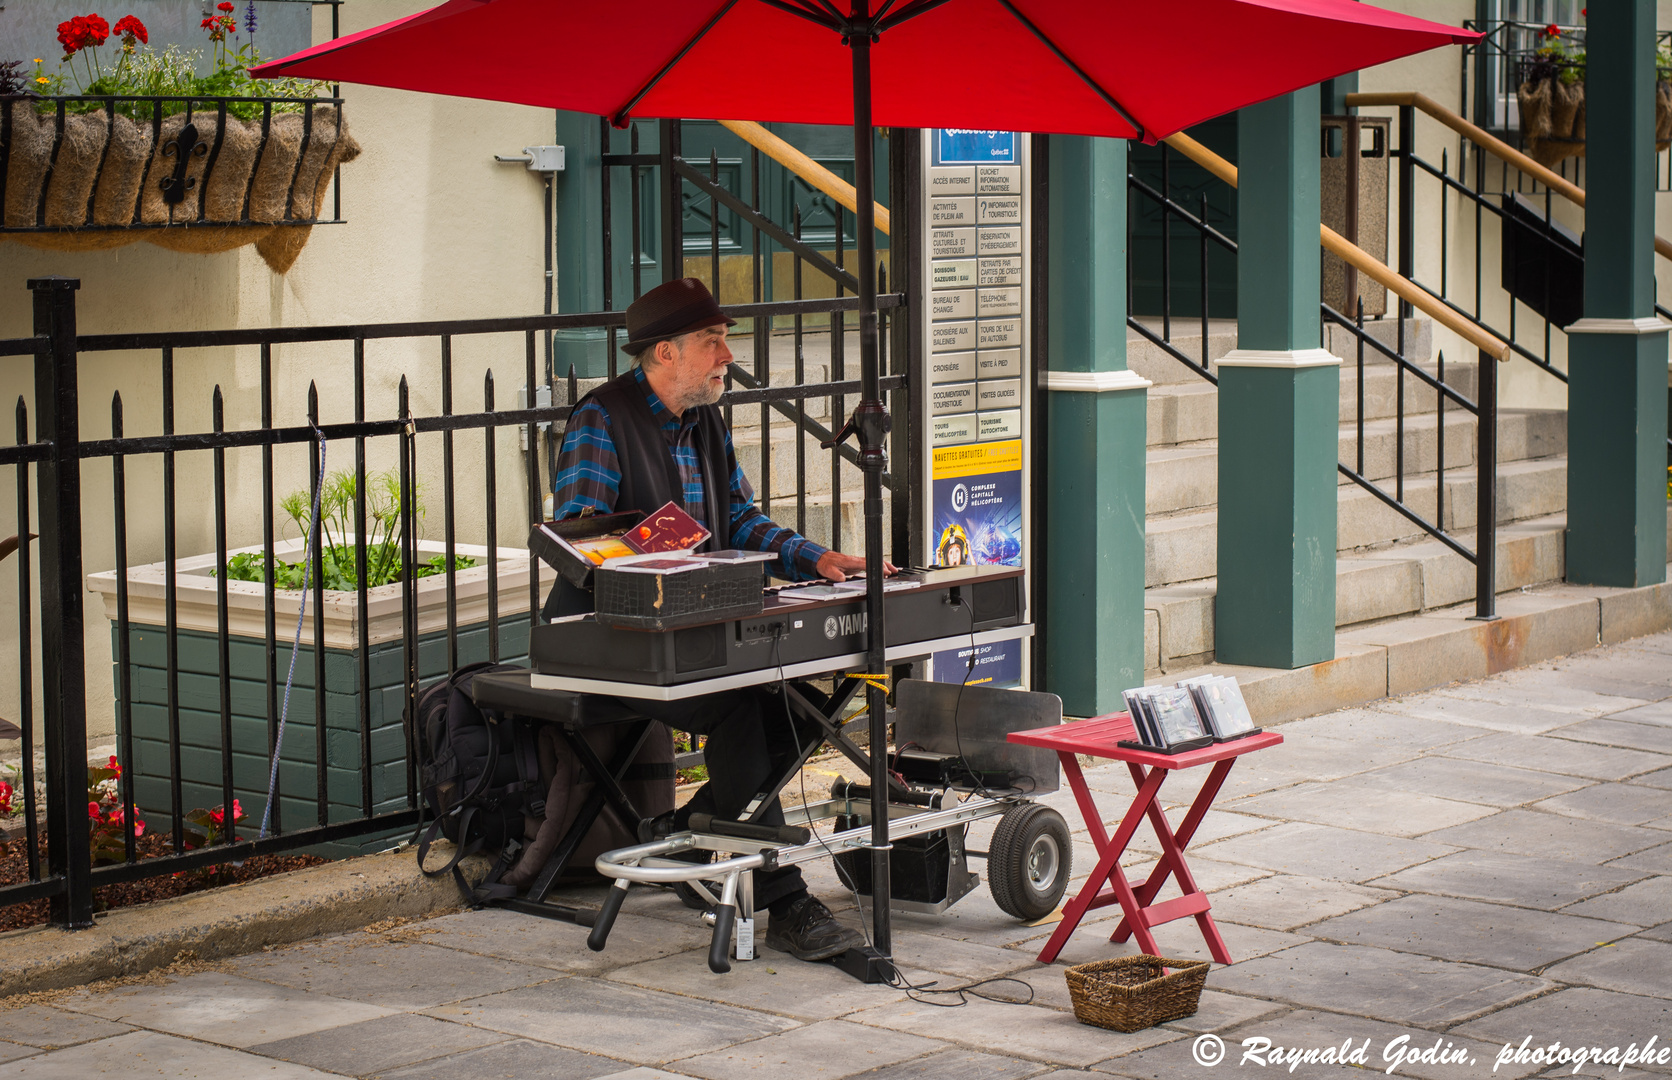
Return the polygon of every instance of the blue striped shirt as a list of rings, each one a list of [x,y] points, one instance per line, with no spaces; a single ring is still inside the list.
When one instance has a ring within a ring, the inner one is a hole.
[[[596,401],[585,402],[570,415],[561,448],[553,488],[557,519],[574,518],[588,507],[603,514],[613,511],[619,493],[621,474],[608,414]],[[815,565],[827,549],[769,520],[755,504],[751,485],[737,461],[730,431],[726,430],[724,452],[730,471],[730,528],[727,547],[778,553],[779,559],[768,566],[775,575],[796,581],[819,577]],[[720,532],[706,520],[704,482],[696,446],[696,409],[675,418],[649,386],[641,367],[633,370],[653,416],[659,419],[680,476],[685,511],[713,532]]]

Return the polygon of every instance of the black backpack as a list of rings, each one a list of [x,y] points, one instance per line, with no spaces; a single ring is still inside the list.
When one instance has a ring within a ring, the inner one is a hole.
[[[478,709],[470,691],[476,674],[525,670],[516,666],[483,662],[465,666],[420,691],[413,714],[421,793],[435,818],[421,836],[416,853],[420,870],[430,878],[451,872],[465,902],[473,906],[514,895],[532,882],[581,812],[596,784],[555,726]],[[671,731],[657,723],[645,736],[620,786],[644,816],[653,817],[673,809],[675,770]],[[604,851],[637,843],[636,821],[626,821],[607,803],[572,856],[566,878],[595,876],[593,858]],[[628,734],[627,726],[605,724],[580,733],[600,760],[613,760]],[[500,852],[494,867],[478,886],[470,887],[458,867],[463,858],[484,850]],[[426,856],[438,834],[454,842],[455,852],[447,864],[433,871],[424,867]]]
[[[490,886],[480,895],[469,887],[458,867],[463,859],[484,849],[514,852],[525,832],[525,817],[544,817],[546,788],[541,779],[533,725],[516,717],[482,713],[469,693],[476,674],[519,670],[516,666],[481,662],[465,666],[419,692],[415,708],[420,790],[434,818],[417,845],[418,868],[430,878],[451,872],[467,902],[479,903],[497,891]],[[453,842],[455,853],[446,865],[433,871],[423,866],[430,847],[438,834]]]

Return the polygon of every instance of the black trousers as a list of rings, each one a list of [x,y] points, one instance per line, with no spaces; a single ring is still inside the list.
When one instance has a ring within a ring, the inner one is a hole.
[[[817,725],[804,720],[793,724],[782,693],[774,686],[735,690],[678,701],[626,700],[631,707],[678,730],[707,737],[704,750],[709,779],[675,818],[682,828],[691,813],[708,813],[727,820],[743,818],[747,804],[804,750],[823,741]],[[757,871],[754,876],[754,899],[757,910],[769,908],[773,902],[806,888],[799,867],[791,866],[772,871]],[[780,801],[774,797],[758,820],[763,824],[780,825],[785,822]],[[816,705],[823,706],[824,696],[811,687],[796,687]]]

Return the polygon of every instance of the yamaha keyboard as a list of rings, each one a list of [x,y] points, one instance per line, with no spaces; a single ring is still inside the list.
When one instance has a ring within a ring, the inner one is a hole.
[[[606,627],[587,614],[533,626],[529,647],[534,687],[667,699],[787,678],[798,678],[864,663],[868,643],[865,593],[859,592],[819,599],[798,599],[791,595],[807,586],[787,585],[766,589],[761,614],[663,631]],[[890,664],[923,657],[933,652],[1028,637],[1023,569],[1005,566],[968,566],[911,571],[888,580],[884,597],[886,646]]]

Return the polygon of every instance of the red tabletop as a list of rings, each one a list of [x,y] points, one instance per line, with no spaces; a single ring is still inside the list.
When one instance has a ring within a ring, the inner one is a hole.
[[[1089,755],[1167,769],[1181,769],[1215,762],[1280,743],[1284,739],[1276,731],[1264,731],[1246,737],[1172,755],[1117,746],[1120,741],[1136,739],[1135,729],[1128,713],[1118,712],[1088,719],[1008,734],[1008,741],[1063,752]]]

